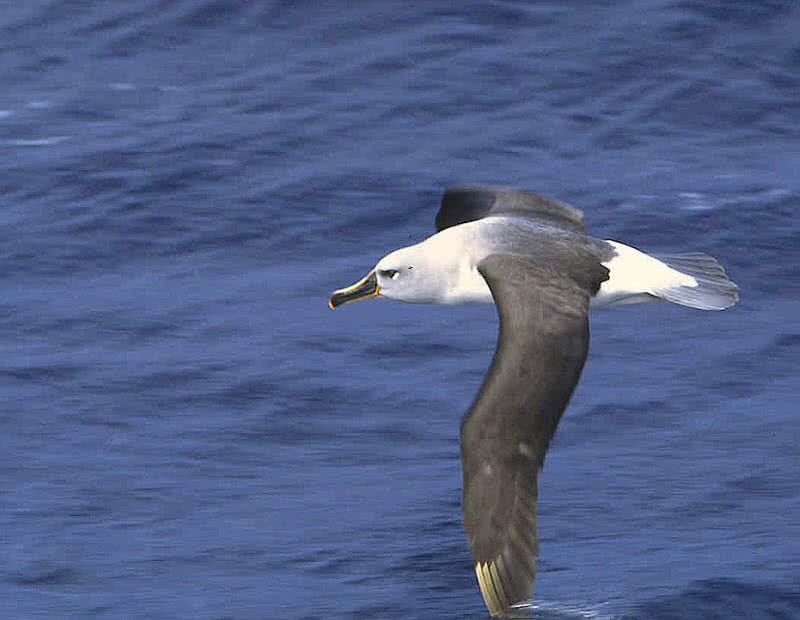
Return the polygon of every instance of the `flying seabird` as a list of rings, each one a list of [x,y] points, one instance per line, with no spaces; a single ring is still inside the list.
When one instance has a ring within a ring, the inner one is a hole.
[[[423,242],[388,253],[362,280],[329,296],[330,308],[377,296],[406,302],[443,304],[496,303],[500,324],[497,348],[482,387],[461,424],[461,454],[464,485],[462,503],[464,523],[482,596],[491,616],[503,616],[530,598],[535,577],[538,542],[536,515],[539,473],[555,430],[579,379],[589,349],[589,308],[661,300],[704,310],[723,310],[738,302],[738,289],[714,258],[700,253],[652,256],[618,242],[587,237],[582,213],[573,207],[526,191],[488,187],[457,187],[446,190],[436,220],[436,233]]]

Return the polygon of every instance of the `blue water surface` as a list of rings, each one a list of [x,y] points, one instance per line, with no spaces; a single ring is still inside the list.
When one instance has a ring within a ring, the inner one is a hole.
[[[493,306],[427,307],[376,301],[329,311],[327,295],[361,277],[387,251],[428,237],[442,191],[447,185],[489,183],[530,188],[584,209],[590,232],[656,252],[702,251],[717,256],[741,287],[741,304],[718,314],[656,304],[594,313],[590,361],[549,453],[540,482],[539,522],[541,553],[534,597],[540,618],[800,618],[800,424],[798,412],[800,345],[800,4],[786,1],[654,0],[539,2],[286,2],[189,0],[124,2],[34,1],[8,4],[0,14],[0,505],[0,616],[10,618],[485,618],[461,522],[458,428],[491,359],[497,330]]]

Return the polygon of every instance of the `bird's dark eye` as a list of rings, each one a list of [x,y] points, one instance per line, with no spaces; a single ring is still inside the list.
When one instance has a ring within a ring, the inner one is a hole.
[[[396,279],[399,275],[399,271],[394,269],[387,269],[385,270],[380,270],[379,275],[383,278],[392,280]]]

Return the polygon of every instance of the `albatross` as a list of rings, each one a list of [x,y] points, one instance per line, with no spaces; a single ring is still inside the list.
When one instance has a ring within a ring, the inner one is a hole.
[[[330,294],[330,308],[378,296],[403,302],[443,304],[495,303],[499,317],[499,336],[495,354],[480,390],[461,423],[460,434],[463,481],[462,512],[480,591],[491,617],[508,615],[531,598],[539,549],[537,527],[538,476],[554,433],[579,379],[589,348],[589,308],[662,300],[702,310],[723,310],[738,302],[738,289],[715,259],[704,254],[649,255],[620,242],[587,237],[581,210],[528,191],[489,187],[459,187],[447,189],[435,221],[436,233],[423,242],[388,253],[362,280]]]

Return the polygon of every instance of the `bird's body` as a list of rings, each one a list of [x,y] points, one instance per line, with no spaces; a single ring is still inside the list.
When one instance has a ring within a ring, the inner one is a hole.
[[[464,475],[463,515],[481,592],[491,615],[501,615],[529,597],[535,577],[538,549],[536,514],[538,476],[548,447],[579,378],[588,351],[590,307],[609,306],[662,299],[695,308],[720,310],[737,303],[738,291],[714,258],[699,253],[654,257],[618,242],[594,239],[585,235],[581,211],[529,192],[491,188],[455,188],[447,191],[436,219],[438,232],[423,242],[386,255],[363,280],[330,296],[331,307],[379,295],[405,302],[447,304],[496,303],[500,320],[498,346],[486,379],[461,426],[461,452]]]

